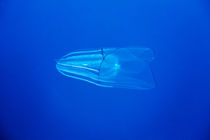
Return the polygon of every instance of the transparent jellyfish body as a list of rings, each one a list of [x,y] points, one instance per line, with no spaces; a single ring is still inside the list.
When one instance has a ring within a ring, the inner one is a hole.
[[[153,77],[153,75],[150,68],[150,64],[154,58],[153,52],[150,48],[138,47],[128,47],[124,48],[101,48],[97,50],[78,51],[69,53],[57,61],[56,67],[59,72],[66,76],[85,81],[92,83],[99,86],[108,87],[124,88],[135,89],[150,89],[155,87],[155,83]]]

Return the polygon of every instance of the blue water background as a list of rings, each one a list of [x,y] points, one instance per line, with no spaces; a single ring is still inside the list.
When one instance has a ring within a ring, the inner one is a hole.
[[[103,1],[92,0],[0,0],[0,56],[1,60],[0,67],[0,140],[7,140],[210,140],[210,9],[210,2],[206,0],[110,0]],[[69,78],[62,75],[55,68],[55,60],[68,53],[75,50],[111,46],[121,47],[130,45],[151,47],[154,51],[156,59],[151,65],[157,84],[156,88],[146,91],[97,87],[89,83]]]

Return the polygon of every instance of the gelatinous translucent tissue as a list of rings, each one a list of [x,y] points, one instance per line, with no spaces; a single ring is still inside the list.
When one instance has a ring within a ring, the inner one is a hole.
[[[78,51],[72,52],[64,56],[57,61],[56,67],[59,72],[66,76],[86,81],[94,84],[99,86],[108,87],[126,88],[135,89],[150,89],[155,87],[155,83],[153,77],[150,67],[150,62],[154,59],[153,52],[150,48],[136,47],[129,47],[125,48],[101,48],[97,50]]]

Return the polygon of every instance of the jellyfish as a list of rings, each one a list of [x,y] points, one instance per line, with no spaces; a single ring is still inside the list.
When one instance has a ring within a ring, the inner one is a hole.
[[[118,88],[139,89],[151,89],[155,87],[155,83],[154,81],[153,74],[150,68],[150,64],[154,59],[153,53],[152,49],[145,47],[126,47],[122,48],[103,48],[92,50],[75,51],[68,54],[57,60],[56,66],[57,70],[62,74],[69,77],[85,81],[99,86],[106,87]]]

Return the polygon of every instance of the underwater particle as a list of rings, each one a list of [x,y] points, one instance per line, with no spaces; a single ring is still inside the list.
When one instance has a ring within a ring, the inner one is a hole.
[[[155,83],[153,77],[150,67],[150,63],[154,58],[152,49],[148,48],[138,47],[127,47],[125,48],[103,48],[96,50],[77,51],[67,54],[57,61],[56,67],[59,72],[66,76],[85,81],[92,83],[99,86],[108,87],[124,88],[135,89],[150,89],[155,87]]]

